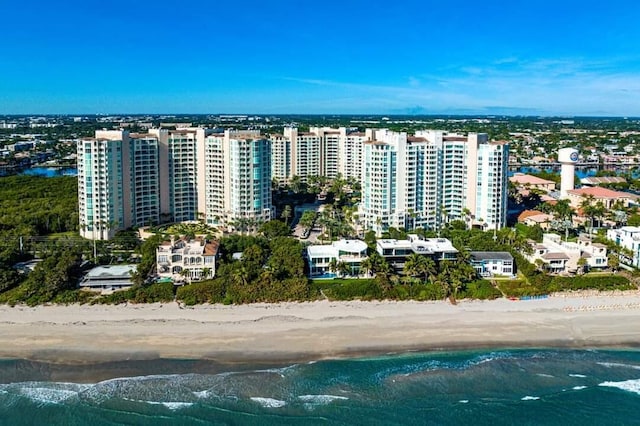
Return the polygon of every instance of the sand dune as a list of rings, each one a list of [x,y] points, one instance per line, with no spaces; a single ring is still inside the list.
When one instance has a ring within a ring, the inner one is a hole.
[[[0,357],[33,359],[61,362],[91,362],[132,359],[171,358],[207,358],[223,362],[294,361],[350,355],[414,350],[486,347],[564,346],[571,347],[632,346],[640,343],[640,291],[603,295],[584,294],[556,295],[547,299],[526,301],[461,301],[456,307],[446,302],[328,302],[265,304],[234,306],[213,305],[185,307],[176,303],[143,305],[83,306],[0,307]]]

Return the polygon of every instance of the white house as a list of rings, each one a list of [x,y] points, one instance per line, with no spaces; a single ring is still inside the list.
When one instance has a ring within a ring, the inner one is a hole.
[[[530,262],[534,263],[538,260],[542,261],[546,270],[552,273],[576,272],[579,267],[578,262],[583,257],[586,268],[603,268],[607,267],[607,250],[605,245],[597,243],[593,243],[588,236],[580,236],[577,242],[563,242],[560,235],[554,234],[543,234],[543,243],[536,243],[532,245],[533,251],[527,257]]]
[[[609,229],[607,232],[607,239],[616,243],[616,244],[633,252],[633,256],[628,263],[637,268],[640,268],[640,227],[634,226],[626,226],[618,229]]]
[[[472,266],[475,268],[478,274],[483,277],[502,276],[515,276],[516,269],[513,257],[509,252],[498,252],[472,251],[470,254]]]
[[[431,257],[434,261],[447,260],[455,260],[457,256],[458,251],[452,244],[450,240],[443,238],[422,238],[415,234],[409,234],[406,240],[386,239],[377,240],[376,245],[376,251],[397,271],[403,270],[405,261],[408,256],[414,253]]]
[[[79,284],[80,288],[96,291],[105,292],[109,292],[122,289],[130,288],[133,284],[131,280],[132,275],[136,270],[136,265],[106,265],[93,268],[85,275]]]
[[[193,240],[181,239],[177,240],[165,241],[156,249],[157,272],[161,278],[170,278],[175,282],[188,282],[197,281],[213,277],[215,274],[216,262],[215,262],[218,251],[218,243],[207,241],[200,238]]]
[[[311,278],[320,276],[335,277],[335,272],[330,270],[330,265],[333,260],[337,262],[344,262],[350,267],[351,275],[360,275],[360,266],[363,260],[368,258],[367,251],[367,245],[364,241],[349,239],[342,239],[329,245],[312,245],[307,248],[307,254]]]

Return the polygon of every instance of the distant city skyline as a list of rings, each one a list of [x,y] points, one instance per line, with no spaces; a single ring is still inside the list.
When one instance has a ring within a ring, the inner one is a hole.
[[[443,2],[410,0],[379,5],[359,0],[312,3],[284,1],[270,2],[210,2],[202,0],[180,3],[180,7],[166,1],[54,2],[27,0],[4,5],[0,73],[0,114],[250,113],[255,114],[458,114],[605,116],[640,116],[640,56],[637,52],[640,35],[637,29],[640,3],[616,0],[603,3],[594,1],[482,2],[463,1]]]

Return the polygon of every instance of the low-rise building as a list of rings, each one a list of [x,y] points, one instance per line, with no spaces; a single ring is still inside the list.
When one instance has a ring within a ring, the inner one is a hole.
[[[555,183],[556,182],[540,178],[536,176],[521,173],[517,173],[510,177],[509,176],[509,181],[516,185],[518,188],[529,189],[537,189],[548,193],[555,190]]]
[[[93,268],[83,277],[79,285],[82,288],[95,291],[106,292],[130,288],[133,284],[131,280],[132,275],[136,270],[136,265],[106,265]]]
[[[348,266],[350,271],[347,275],[357,276],[361,275],[361,264],[364,259],[368,258],[367,251],[367,244],[361,240],[347,239],[343,239],[338,241],[333,242],[329,245],[312,245],[307,248],[307,255],[309,266],[309,273],[311,277],[335,277],[339,275],[338,270],[332,270],[338,263],[343,262]]]
[[[623,262],[640,269],[640,227],[634,226],[625,226],[618,229],[611,229],[607,230],[607,239],[628,250],[632,253],[631,257],[626,259],[622,258]]]
[[[622,202],[623,206],[627,207],[633,204],[637,204],[640,196],[626,192],[616,191],[600,187],[583,187],[581,188],[567,191],[567,195],[572,207],[577,209],[587,197],[593,197],[593,204],[601,202],[606,209],[611,209],[616,201]]]
[[[534,210],[524,210],[518,217],[518,223],[524,224],[528,226],[533,226],[537,225],[541,227],[541,229],[546,230],[550,228],[550,224],[554,219],[552,215],[540,211]]]
[[[497,252],[473,251],[470,252],[471,264],[480,276],[484,277],[503,276],[515,277],[516,269],[514,259],[512,255],[508,252]]]
[[[216,257],[218,253],[219,244],[217,242],[207,241],[201,238],[197,238],[193,240],[184,239],[165,241],[160,244],[156,251],[157,275],[162,278],[170,278],[176,283],[192,282],[215,277],[216,263]]]
[[[594,269],[603,268],[607,267],[607,249],[605,245],[597,243],[593,243],[589,236],[580,236],[576,242],[563,242],[560,235],[554,234],[544,234],[542,243],[534,243],[532,253],[527,256],[528,260],[534,264],[538,261],[541,261],[545,270],[551,273],[575,273],[581,268]]]
[[[405,261],[408,256],[414,253],[431,257],[434,261],[449,260],[455,260],[457,256],[458,251],[452,244],[450,240],[443,238],[422,238],[415,234],[409,234],[406,240],[388,239],[381,239],[376,241],[376,250],[395,270],[399,272],[403,270]]]

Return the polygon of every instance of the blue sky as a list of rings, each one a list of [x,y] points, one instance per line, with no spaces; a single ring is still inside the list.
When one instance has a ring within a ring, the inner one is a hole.
[[[640,116],[640,2],[631,0],[479,1],[444,0],[352,1],[202,1],[42,1],[22,0],[3,3],[3,19],[0,28],[0,113],[356,113],[387,114],[413,112],[432,114],[589,115]]]

